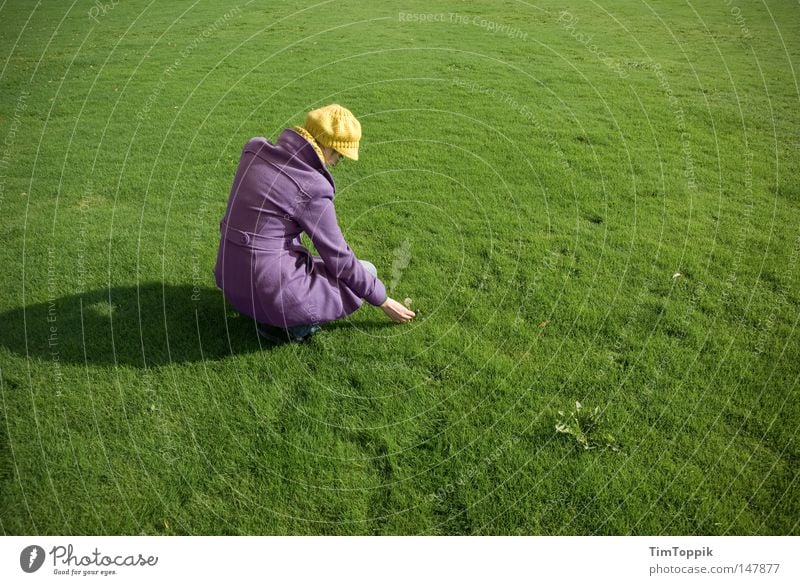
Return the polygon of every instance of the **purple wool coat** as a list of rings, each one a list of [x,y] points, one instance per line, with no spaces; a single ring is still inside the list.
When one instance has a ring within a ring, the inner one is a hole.
[[[346,317],[360,307],[363,299],[375,306],[380,306],[388,298],[384,284],[364,268],[346,242],[338,224],[334,207],[335,184],[325,165],[309,142],[293,129],[285,129],[274,144],[261,137],[253,138],[245,144],[231,190],[225,215],[220,223],[220,240],[214,273],[217,285],[229,303],[242,313],[260,322],[281,327],[327,322]],[[304,230],[321,256],[312,255],[299,239]]]

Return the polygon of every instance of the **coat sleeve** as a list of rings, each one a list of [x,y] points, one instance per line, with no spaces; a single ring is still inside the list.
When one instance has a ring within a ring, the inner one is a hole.
[[[345,240],[338,224],[333,202],[331,196],[316,196],[307,201],[299,209],[295,218],[309,237],[322,258],[329,273],[342,282],[359,296],[375,307],[382,305],[388,297],[385,287],[381,280],[371,274],[358,260]]]

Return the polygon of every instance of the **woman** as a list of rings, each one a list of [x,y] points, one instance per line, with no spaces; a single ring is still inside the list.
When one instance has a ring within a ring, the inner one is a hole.
[[[335,184],[325,165],[334,167],[343,156],[357,161],[361,126],[350,111],[336,103],[310,112],[303,125],[284,130],[274,144],[261,137],[254,138],[245,144],[231,190],[225,215],[219,224],[221,234],[215,271],[216,282],[227,300],[239,311],[255,320],[260,335],[275,342],[302,341],[319,331],[319,324],[345,317],[360,307],[363,300],[382,309],[393,322],[404,323],[415,317],[415,313],[389,297],[374,265],[367,261],[358,260],[344,238],[338,224],[333,203]],[[301,242],[300,235],[305,230],[320,255],[315,257]]]

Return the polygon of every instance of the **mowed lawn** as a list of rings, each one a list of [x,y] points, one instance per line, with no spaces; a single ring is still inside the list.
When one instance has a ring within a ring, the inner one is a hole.
[[[583,3],[495,1],[374,3],[358,2],[29,2],[8,0],[0,4],[0,263],[0,530],[11,534],[799,534],[800,123],[799,112],[800,8],[795,0]],[[399,327],[369,304],[341,322],[329,323],[309,344],[272,347],[260,341],[253,323],[226,304],[212,278],[221,219],[242,145],[253,135],[274,139],[313,108],[337,102],[354,111],[364,129],[359,162],[346,160],[334,169],[338,221],[354,252],[375,264],[393,299],[411,298],[418,318]],[[600,414],[586,434],[557,432],[577,403]]]

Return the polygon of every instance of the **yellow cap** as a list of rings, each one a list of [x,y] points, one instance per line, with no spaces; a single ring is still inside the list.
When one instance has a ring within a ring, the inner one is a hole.
[[[304,123],[304,127],[315,139],[320,144],[326,146],[353,160],[358,160],[358,149],[361,136],[361,125],[351,112],[338,104],[332,104],[309,112]]]

